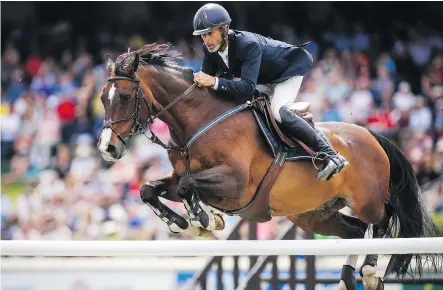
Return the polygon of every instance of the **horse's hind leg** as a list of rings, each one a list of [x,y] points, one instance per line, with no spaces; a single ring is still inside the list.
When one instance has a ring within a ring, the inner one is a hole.
[[[382,281],[376,274],[376,268],[377,264],[378,256],[377,254],[371,254],[367,255],[360,270],[360,275],[363,279],[363,285],[366,290],[384,290],[384,285]],[[387,233],[389,225],[389,221],[392,215],[389,204],[385,208],[385,216],[381,222],[373,226],[372,237],[375,238],[380,238],[384,237]]]
[[[350,239],[363,238],[368,225],[356,218],[345,215],[336,210],[337,211],[313,211],[297,216],[289,217],[287,218],[305,231],[312,232],[324,235],[333,236],[337,236],[346,239]],[[346,261],[342,268],[341,279],[339,285],[340,290],[356,290],[355,269],[358,257],[358,255],[350,255],[352,256],[347,256]]]
[[[173,173],[162,179],[145,183],[140,189],[140,195],[143,202],[148,205],[159,218],[167,224],[172,233],[176,233],[183,232],[193,236],[205,237],[210,235],[210,232],[204,229],[193,226],[184,218],[165,205],[160,201],[159,196],[163,197],[172,201],[181,201],[177,194],[178,175],[177,177],[173,171]]]

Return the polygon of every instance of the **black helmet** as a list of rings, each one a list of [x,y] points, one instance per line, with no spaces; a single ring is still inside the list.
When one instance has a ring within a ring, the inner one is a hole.
[[[201,35],[209,32],[215,28],[219,27],[223,25],[230,25],[231,19],[227,10],[220,5],[212,3],[208,3],[210,4],[206,4],[199,9],[195,15],[193,23],[194,30],[193,35]]]

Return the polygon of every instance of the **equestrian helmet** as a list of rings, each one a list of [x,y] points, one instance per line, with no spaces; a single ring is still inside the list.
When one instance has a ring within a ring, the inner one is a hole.
[[[225,8],[218,4],[210,3],[201,7],[196,13],[194,17],[193,25],[194,29],[193,35],[201,35],[209,32],[216,28],[220,27],[224,25],[228,25],[232,22],[229,14]]]

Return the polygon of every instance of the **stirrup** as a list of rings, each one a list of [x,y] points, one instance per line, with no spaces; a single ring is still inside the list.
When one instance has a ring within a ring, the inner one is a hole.
[[[320,152],[322,151],[318,152],[317,152],[315,156],[312,159],[312,163],[315,169],[319,172],[323,170],[324,170],[324,168],[322,169],[318,168],[316,164],[315,165],[315,161],[319,160],[324,162],[328,161],[328,159],[333,162],[338,166],[339,164],[335,161],[331,155],[325,152]]]
[[[350,164],[350,163],[339,154],[335,155],[336,156],[331,156],[325,153],[324,153],[327,157],[327,161],[325,158],[324,161],[328,163],[327,164],[322,170],[320,170],[316,167],[318,173],[316,177],[317,181],[321,181],[325,179],[327,181],[331,180],[335,175],[339,173],[346,167]]]

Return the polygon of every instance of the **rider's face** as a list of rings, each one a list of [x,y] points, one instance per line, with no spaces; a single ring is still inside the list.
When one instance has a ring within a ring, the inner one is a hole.
[[[205,34],[202,34],[201,36],[206,46],[211,53],[214,52],[218,51],[218,50],[221,46],[222,40],[222,36],[221,29],[217,28]]]

